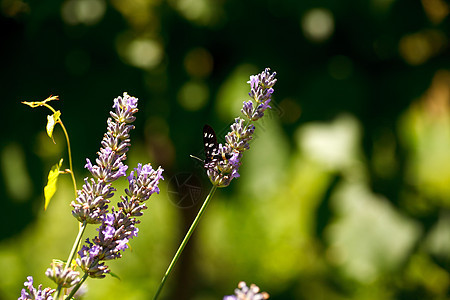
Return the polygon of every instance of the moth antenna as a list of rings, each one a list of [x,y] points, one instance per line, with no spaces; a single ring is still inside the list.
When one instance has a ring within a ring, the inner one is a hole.
[[[195,156],[191,155],[190,156],[190,157],[200,161],[200,162],[205,163],[205,161]]]

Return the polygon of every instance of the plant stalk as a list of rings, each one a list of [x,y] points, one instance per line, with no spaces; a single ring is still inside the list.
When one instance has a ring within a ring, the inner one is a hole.
[[[168,268],[165,274],[162,279],[160,284],[153,298],[153,300],[157,299],[164,285],[174,266],[181,255],[182,252],[199,222],[200,219],[209,203],[217,188],[218,187],[214,185],[211,189],[208,195],[198,213],[179,247]]]

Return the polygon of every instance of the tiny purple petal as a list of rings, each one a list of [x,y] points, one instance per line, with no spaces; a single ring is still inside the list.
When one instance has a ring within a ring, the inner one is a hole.
[[[105,239],[112,239],[114,237],[115,231],[114,227],[107,225],[105,229],[102,232],[104,236]]]
[[[120,107],[119,99],[121,99],[120,95],[119,97],[114,99],[113,102],[113,106],[111,106],[115,109],[116,109]]]
[[[117,241],[117,246],[116,248],[121,251],[123,251],[128,248],[127,242],[128,244],[128,240],[129,239],[125,238],[124,239]]]
[[[233,153],[232,157],[229,159],[229,163],[233,165],[234,166],[240,165],[239,164],[240,160],[240,156],[239,153]]]
[[[252,89],[257,87],[259,83],[259,79],[257,75],[251,75],[250,78],[250,80],[246,82],[249,83],[250,83]]]
[[[127,106],[128,106],[133,109],[137,107],[138,98],[133,97],[129,96],[128,96],[126,100],[127,100]]]
[[[143,166],[142,169],[142,174],[148,175],[152,174],[153,170],[152,166],[149,164],[147,164]]]
[[[101,250],[101,247],[97,245],[93,245],[89,251],[89,256],[90,258],[94,258],[94,257],[98,256]]]
[[[24,286],[28,287],[27,288],[31,290],[33,287],[33,278],[32,276],[28,276],[27,279],[28,281],[24,283]]]
[[[130,234],[131,237],[137,237],[139,230],[137,227],[134,227],[134,229]]]
[[[253,109],[253,102],[250,100],[246,102],[244,101],[243,105],[243,109],[247,111],[252,111]]]
[[[104,220],[104,223],[107,225],[112,226],[115,220],[114,215],[110,213],[111,214],[107,214]]]
[[[139,177],[141,173],[142,168],[142,164],[140,163],[139,162],[136,168],[134,168],[136,174],[136,178],[140,178]]]
[[[123,176],[126,176],[126,172],[128,168],[128,166],[122,164],[119,168],[115,174],[114,178],[116,178],[116,179]]]
[[[93,168],[91,161],[87,158],[86,159],[87,162],[86,165],[83,167],[89,170],[91,172],[92,172],[92,168]]]

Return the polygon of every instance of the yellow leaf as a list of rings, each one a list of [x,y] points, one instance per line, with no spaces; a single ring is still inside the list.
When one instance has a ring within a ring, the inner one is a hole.
[[[46,128],[48,136],[52,139],[54,143],[53,136],[53,132],[55,124],[60,120],[60,118],[61,114],[59,110],[54,113],[54,114],[47,116],[47,124]]]
[[[57,96],[51,96],[49,97],[43,101],[34,101],[32,102],[22,101],[22,103],[29,106],[34,108],[35,107],[42,106],[46,104],[48,102],[54,100],[59,100],[59,97]]]
[[[60,173],[60,170],[63,160],[62,158],[59,163],[54,165],[50,171],[48,177],[48,182],[46,186],[44,188],[44,196],[45,200],[44,209],[46,210],[49,204],[51,199],[55,193],[57,188],[56,183],[57,185],[57,180]]]

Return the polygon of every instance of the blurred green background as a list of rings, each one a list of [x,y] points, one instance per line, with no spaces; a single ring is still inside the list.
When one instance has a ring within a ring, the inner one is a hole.
[[[60,110],[71,139],[73,160],[79,188],[87,175],[84,158],[95,159],[113,100],[125,91],[141,100],[128,161],[130,168],[149,161],[166,169],[160,195],[152,195],[138,235],[122,259],[109,264],[120,279],[88,280],[86,299],[150,299],[210,186],[202,168],[188,154],[202,155],[201,129],[206,122],[215,128],[221,142],[249,91],[248,78],[269,66],[279,74],[271,111],[257,125],[256,136],[244,158],[240,176],[227,188],[218,190],[160,299],[219,299],[232,292],[240,280],[256,284],[271,294],[271,299],[450,299],[450,101],[449,1],[442,0],[325,0],[321,1],[231,0],[92,0],[40,1],[0,0],[0,68],[2,132],[0,142],[1,183],[0,254],[0,299],[17,299],[27,275],[33,275],[36,285],[54,286],[43,274],[53,258],[66,259],[77,231],[77,223],[71,215],[72,188],[69,176],[60,178],[59,188],[46,213],[43,209],[43,191],[49,169],[63,157],[67,168],[66,144],[60,127],[55,130],[56,146],[45,134],[46,108],[31,109],[19,101],[38,101],[57,94],[61,100],[52,104]],[[198,188],[191,204],[175,203],[176,187],[168,184],[184,178]],[[126,184],[121,179],[115,200]],[[86,236],[97,233],[93,227]]]

